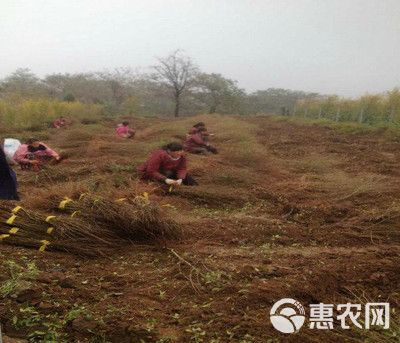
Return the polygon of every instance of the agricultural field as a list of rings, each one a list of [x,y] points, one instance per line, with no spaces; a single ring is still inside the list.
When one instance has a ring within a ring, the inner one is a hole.
[[[132,199],[147,193],[150,202],[160,207],[162,215],[176,221],[183,237],[159,244],[117,242],[105,257],[83,257],[73,253],[47,251],[8,245],[5,238],[0,245],[0,322],[9,342],[214,342],[398,342],[400,335],[400,152],[400,138],[383,130],[360,131],[282,120],[267,116],[242,117],[213,115],[178,119],[128,118],[137,128],[135,140],[117,139],[113,133],[117,121],[77,124],[66,129],[37,131],[36,135],[66,156],[62,162],[36,173],[17,169],[22,207],[51,215],[56,213],[49,206],[49,199],[78,198],[85,193],[111,200]],[[336,325],[333,330],[312,330],[307,322],[298,333],[288,335],[275,330],[270,321],[271,305],[283,298],[294,298],[304,305],[322,303],[331,304],[389,302],[391,306],[390,329],[342,329]],[[189,170],[201,185],[164,191],[155,184],[140,183],[136,170],[151,151],[170,141],[181,141],[190,127],[200,120],[205,122],[220,153],[212,156],[189,156]],[[27,138],[33,133],[17,131],[11,134],[17,138]]]

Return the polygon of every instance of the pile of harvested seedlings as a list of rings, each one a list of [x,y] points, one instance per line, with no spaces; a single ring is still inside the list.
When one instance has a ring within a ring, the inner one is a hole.
[[[0,219],[4,224],[0,229],[0,242],[7,244],[28,247],[37,248],[41,251],[48,250],[56,250],[82,256],[99,256],[108,254],[111,249],[133,242],[151,243],[165,246],[168,239],[177,239],[182,235],[177,223],[164,215],[158,206],[150,202],[147,195],[130,199],[120,199],[113,201],[84,194],[77,201],[69,198],[59,199],[49,199],[49,209],[57,211],[56,215],[49,215],[39,212],[26,210],[20,206],[11,205],[5,202],[0,203]]]
[[[0,241],[7,244],[28,247],[37,248],[41,251],[48,250],[52,250],[65,251],[76,255],[87,256],[92,256],[101,255],[108,248],[112,247],[113,243],[113,236],[106,230],[100,227],[75,218],[63,217],[51,215],[51,216],[39,212],[27,210],[19,206],[14,207],[4,202],[0,204],[0,219],[5,225],[0,226]]]
[[[124,198],[113,201],[87,194],[83,194],[75,201],[69,198],[59,199],[52,199],[49,205],[54,210],[70,213],[72,216],[76,216],[85,220],[94,222],[103,227],[109,227],[117,237],[132,241],[160,241],[179,238],[181,234],[179,227],[176,222],[165,216],[161,211],[158,205],[150,202],[147,193],[143,196],[137,196],[132,199],[128,199]]]

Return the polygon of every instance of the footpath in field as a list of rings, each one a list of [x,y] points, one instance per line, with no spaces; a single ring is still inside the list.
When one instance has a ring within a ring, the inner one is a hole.
[[[291,342],[327,341],[395,341],[395,333],[399,334],[399,321],[394,313],[390,330],[312,330],[304,326],[297,335],[284,335],[273,329],[269,319],[270,306],[281,298],[294,298],[303,304],[389,301],[393,309],[399,309],[400,211],[400,143],[379,133],[345,134],[326,127],[301,125],[264,117],[251,118],[205,116],[171,121],[156,119],[135,119],[138,135],[133,141],[117,140],[113,134],[114,123],[76,127],[55,134],[51,131],[40,133],[49,137],[49,142],[69,156],[63,163],[36,174],[18,170],[24,207],[48,212],[48,198],[66,196],[74,198],[85,192],[112,199],[129,198],[148,192],[150,201],[160,205],[168,216],[176,220],[183,230],[183,239],[169,243],[167,248],[137,244],[122,247],[103,258],[82,258],[62,253],[38,251],[0,245],[0,278],[1,282],[0,321],[7,336],[61,342],[263,342],[284,340]],[[190,170],[201,186],[176,189],[166,195],[156,187],[138,182],[136,168],[152,150],[172,140],[182,140],[188,128],[198,120],[204,121],[215,135],[214,142],[221,154],[210,156],[190,156]]]

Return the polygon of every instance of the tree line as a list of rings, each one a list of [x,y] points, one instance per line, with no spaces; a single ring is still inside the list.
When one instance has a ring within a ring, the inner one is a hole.
[[[121,68],[109,71],[69,74],[51,74],[41,78],[37,76],[28,69],[18,69],[10,75],[0,81],[0,99],[13,102],[25,99],[39,99],[47,98],[70,102],[78,101],[85,104],[91,104],[102,105],[108,114],[133,114],[156,115],[191,115],[202,113],[240,114],[271,113],[280,113],[282,107],[292,108],[297,100],[316,95],[310,93],[272,88],[249,93],[239,87],[237,81],[227,78],[220,74],[214,73],[204,73],[196,66],[190,58],[184,55],[178,50],[166,57],[158,59],[156,64],[150,68],[150,72],[142,72],[128,68]]]
[[[191,58],[177,50],[165,57],[157,59],[155,65],[150,67],[148,72],[126,68],[121,68],[109,71],[69,74],[52,74],[40,78],[28,69],[19,69],[0,81],[0,100],[8,104],[14,104],[26,99],[46,99],[71,103],[78,102],[83,104],[101,106],[106,115],[128,114],[159,115],[169,116],[192,115],[202,113],[238,114],[243,115],[266,113],[317,118],[326,118],[338,121],[357,121],[361,122],[396,121],[400,120],[400,98],[398,88],[383,95],[367,95],[356,100],[323,95],[315,93],[276,88],[247,92],[238,85],[237,81],[227,78],[220,74],[202,72],[195,64]]]

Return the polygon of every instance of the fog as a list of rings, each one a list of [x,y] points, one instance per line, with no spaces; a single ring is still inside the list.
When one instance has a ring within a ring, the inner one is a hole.
[[[29,68],[39,76],[59,72],[87,72],[129,66],[133,68],[143,68],[155,63],[155,57],[164,56],[178,48],[184,50],[203,71],[220,73],[239,82],[240,86],[249,91],[276,87],[347,96],[358,96],[368,92],[381,92],[400,85],[400,0],[295,0],[291,1],[279,0],[151,0],[147,1],[99,0],[26,0],[0,0],[0,79],[20,67]]]

